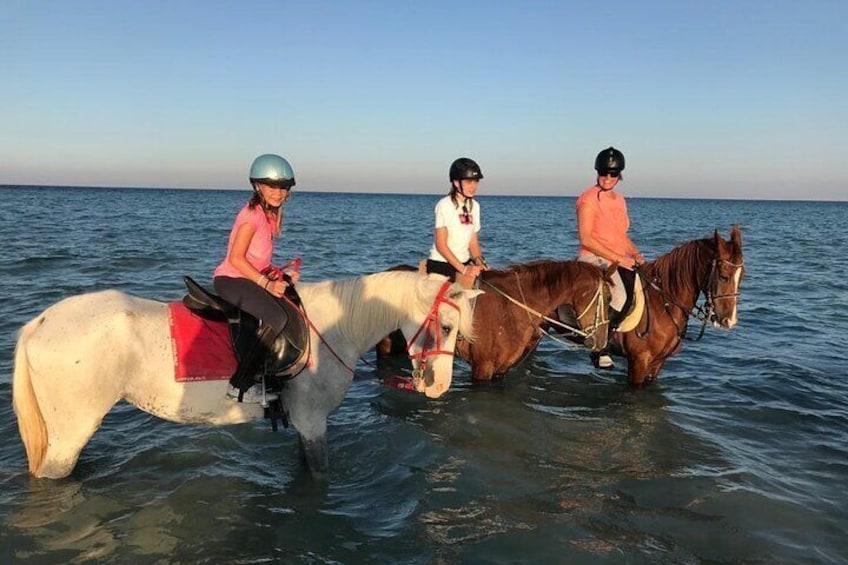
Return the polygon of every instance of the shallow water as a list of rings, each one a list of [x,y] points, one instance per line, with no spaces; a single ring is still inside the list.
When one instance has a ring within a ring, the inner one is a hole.
[[[593,370],[584,352],[548,342],[500,383],[473,386],[461,361],[450,394],[435,402],[383,386],[374,370],[363,363],[343,405],[329,419],[330,472],[328,482],[314,481],[300,468],[293,431],[271,432],[266,422],[225,427],[181,426],[158,420],[124,403],[115,407],[84,451],[72,476],[59,481],[29,479],[11,404],[12,353],[17,329],[52,303],[73,294],[111,288],[165,301],[181,298],[183,273],[206,284],[223,252],[232,217],[247,195],[241,192],[57,188],[0,188],[4,204],[0,211],[0,273],[5,284],[0,309],[0,431],[7,440],[0,445],[0,557],[3,562],[219,562],[540,563],[843,563],[848,557],[845,486],[848,482],[848,370],[839,345],[848,331],[848,276],[844,254],[848,237],[841,227],[848,203],[630,199],[635,237],[649,259],[677,244],[742,224],[747,275],[743,283],[739,326],[729,333],[711,329],[666,364],[657,384],[641,391],[627,388],[622,363],[611,373]],[[419,260],[427,252],[434,197],[296,193],[290,204],[277,262],[301,255],[306,281],[353,276]],[[485,248],[488,261],[497,266],[544,257],[568,258],[576,252],[573,198],[482,198]]]

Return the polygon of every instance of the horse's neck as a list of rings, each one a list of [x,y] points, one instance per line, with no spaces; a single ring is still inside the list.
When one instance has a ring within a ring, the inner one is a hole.
[[[710,252],[708,248],[709,240],[696,240],[680,247],[654,262],[653,275],[658,278],[660,287],[680,304],[690,309],[694,307],[706,278],[710,267]]]
[[[302,285],[301,295],[308,315],[327,341],[342,341],[358,356],[388,334],[400,327],[405,312],[412,308],[408,294],[400,291],[380,279],[386,272],[344,281],[332,281]]]
[[[557,304],[571,304],[577,311],[577,299],[579,294],[581,295],[586,293],[578,293],[579,286],[585,284],[586,277],[579,276],[584,269],[591,269],[592,265],[580,263],[576,261],[572,261],[564,264],[567,275],[558,277],[558,283],[554,289],[556,295],[554,299]],[[601,289],[601,275],[600,271],[596,277],[591,277],[591,287],[587,289],[593,295]]]
[[[557,281],[553,284],[545,284],[543,278],[536,272],[526,269],[510,275],[518,286],[519,293],[517,297],[529,307],[542,312],[548,312],[563,304],[571,304],[573,298],[575,277],[570,272],[568,276],[557,276],[548,279]],[[576,265],[565,265],[566,269],[576,268]]]

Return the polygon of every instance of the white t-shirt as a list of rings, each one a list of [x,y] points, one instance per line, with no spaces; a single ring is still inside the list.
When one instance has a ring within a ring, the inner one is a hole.
[[[477,201],[473,201],[473,207],[471,201],[467,201],[466,207],[470,207],[469,213],[470,223],[463,219],[465,215],[462,205],[456,206],[449,195],[439,200],[435,207],[435,228],[447,228],[447,246],[461,263],[466,263],[470,258],[469,246],[474,234],[480,231],[481,225],[480,205]],[[437,261],[448,262],[437,250],[434,242],[429,255],[429,259]]]

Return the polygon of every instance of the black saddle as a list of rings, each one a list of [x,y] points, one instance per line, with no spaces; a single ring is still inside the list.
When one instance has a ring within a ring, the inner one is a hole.
[[[187,308],[202,318],[217,321],[224,321],[228,322],[231,343],[237,359],[241,360],[255,345],[258,339],[259,320],[253,316],[213,293],[205,289],[189,276],[184,276],[183,279],[188,291],[182,301]],[[287,322],[276,341],[285,340],[284,356],[280,359],[275,352],[269,352],[265,362],[266,374],[277,376],[293,376],[292,367],[302,371],[304,358],[309,346],[309,332],[301,300],[291,283],[286,290],[286,297],[290,300],[278,299],[277,302],[287,315]]]

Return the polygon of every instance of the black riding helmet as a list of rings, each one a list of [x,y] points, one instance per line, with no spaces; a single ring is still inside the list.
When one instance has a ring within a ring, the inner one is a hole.
[[[612,147],[609,147],[601,151],[597,156],[595,162],[595,170],[601,173],[609,171],[615,171],[620,172],[624,170],[625,166],[625,159],[623,154],[618,150]]]
[[[451,165],[449,175],[451,181],[458,180],[468,180],[470,179],[479,180],[484,178],[481,170],[478,164],[473,159],[463,157],[455,160]]]

